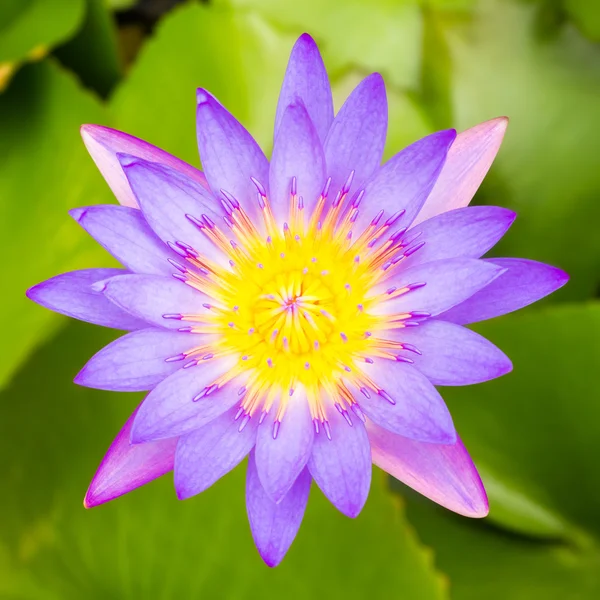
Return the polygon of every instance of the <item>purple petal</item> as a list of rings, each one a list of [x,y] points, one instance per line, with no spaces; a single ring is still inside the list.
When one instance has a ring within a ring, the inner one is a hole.
[[[105,297],[121,309],[140,319],[146,320],[146,328],[148,323],[170,329],[177,329],[197,323],[193,318],[186,322],[175,319],[167,318],[163,316],[177,314],[194,315],[198,318],[208,310],[202,306],[209,301],[209,297],[176,279],[154,275],[130,274],[111,278],[105,282],[103,292]]]
[[[128,134],[106,127],[95,125],[82,125],[81,130],[82,138],[91,156],[119,202],[123,205],[138,208],[138,203],[130,188],[117,157],[117,153],[123,153],[166,165],[180,172],[204,186],[208,187],[203,173],[197,169],[162,150],[150,144]]]
[[[112,303],[101,293],[91,288],[97,282],[128,272],[120,269],[86,269],[61,274],[34,286],[27,291],[28,298],[44,307],[67,316],[106,327],[125,330],[134,330],[148,326],[144,322],[125,312]]]
[[[375,172],[373,176],[366,184],[360,212],[354,229],[358,232],[365,228],[380,210],[384,210],[384,217],[390,217],[401,210],[406,210],[400,222],[404,227],[410,225],[420,210],[431,191],[443,167],[448,150],[456,138],[456,130],[445,130],[430,135],[412,144],[394,156]]]
[[[152,389],[163,380],[183,366],[184,361],[175,361],[169,362],[165,359],[176,356],[201,344],[201,336],[155,329],[143,329],[123,336],[111,343],[95,354],[75,378],[75,383],[87,387],[115,391],[144,391]]]
[[[479,334],[458,325],[435,319],[431,319],[414,328],[390,330],[381,333],[381,338],[408,344],[417,349],[421,354],[408,350],[401,350],[393,353],[412,360],[416,368],[424,374],[434,385],[451,386],[476,384],[502,376],[512,370],[512,364],[509,358],[493,344]]]
[[[205,490],[240,463],[252,449],[255,443],[258,420],[254,417],[240,430],[240,421],[233,420],[238,409],[234,408],[216,419],[204,427],[181,437],[177,446],[175,461],[175,487],[179,499],[186,499]]]
[[[502,267],[483,260],[467,258],[455,258],[430,262],[423,265],[418,265],[401,272],[397,275],[398,287],[422,283],[426,284],[402,295],[387,301],[375,309],[387,314],[396,313],[407,313],[411,311],[423,311],[435,316],[462,302],[489,284],[505,271]]]
[[[123,265],[132,271],[137,273],[171,275],[173,268],[166,258],[178,259],[177,255],[168,248],[154,233],[145,220],[140,210],[123,206],[109,205],[100,205],[88,207],[72,209],[69,213],[92,237]]]
[[[121,430],[111,445],[94,476],[87,491],[84,501],[85,508],[91,508],[116,498],[159,477],[173,469],[175,451],[177,440],[172,439],[137,445],[130,445],[129,440],[132,423],[138,409],[136,409]]]
[[[199,220],[205,213],[213,221],[219,221],[222,213],[217,210],[216,202],[209,192],[196,182],[167,167],[125,155],[119,156],[130,185],[138,200],[145,219],[158,237],[166,243],[183,242],[189,245],[204,257],[221,263],[225,262],[225,257],[216,247],[207,235],[194,225],[186,215],[189,215]]]
[[[315,435],[311,457],[308,462],[309,471],[324,494],[338,510],[347,516],[354,518],[360,513],[368,496],[371,479],[371,455],[368,437],[363,423],[357,417],[353,421],[353,426],[349,426],[343,417],[331,406],[328,415],[331,431],[331,440],[327,436],[322,426],[320,432]]]
[[[135,420],[131,434],[131,443],[137,443],[166,438],[179,436],[204,426],[223,414],[239,402],[238,390],[239,384],[229,383],[211,392],[207,395],[201,395],[233,366],[231,359],[211,359],[196,366],[179,370],[157,385],[142,403]]]
[[[310,215],[316,205],[325,183],[326,177],[325,161],[322,144],[306,110],[300,100],[288,106],[284,114],[275,140],[269,176],[272,207],[276,220],[280,224],[288,220],[290,197],[294,176],[296,179],[297,194],[303,198],[305,213]]]
[[[303,518],[309,494],[312,479],[307,469],[302,471],[285,497],[278,503],[273,502],[262,487],[258,474],[252,451],[248,463],[246,485],[246,502],[249,521],[254,541],[261,556],[269,567],[276,567],[285,556],[297,533]]]
[[[304,105],[321,141],[324,141],[333,120],[333,101],[328,76],[322,59],[317,46],[311,36],[305,33],[297,41],[292,50],[280,93],[275,120],[275,136],[276,138],[287,107],[299,98]]]
[[[220,197],[222,189],[233,195],[255,222],[259,223],[261,217],[256,198],[256,189],[251,181],[251,177],[255,178],[264,186],[268,186],[268,161],[257,143],[244,127],[218,102],[204,90],[200,89],[197,92],[197,137],[200,155],[207,179],[215,196]]]
[[[383,359],[376,359],[374,363],[360,366],[377,386],[379,390],[356,396],[362,411],[377,424],[396,434],[424,442],[447,444],[456,442],[456,433],[452,419],[443,399],[426,376],[410,364]]]
[[[441,213],[468,205],[487,173],[501,145],[508,122],[507,117],[500,117],[480,124],[459,134],[449,151],[445,165],[432,191],[420,212],[415,222],[419,223]]]
[[[385,84],[380,74],[373,73],[361,82],[350,95],[335,118],[324,144],[328,176],[332,176],[331,189],[334,194],[343,186],[351,171],[355,171],[351,190],[360,189],[381,163],[386,138],[388,114]]]
[[[550,294],[567,283],[569,276],[562,270],[546,264],[526,259],[508,258],[498,258],[485,261],[502,268],[506,271],[489,285],[466,300],[440,315],[441,319],[464,325],[493,318],[522,308]]]
[[[264,489],[273,502],[279,502],[287,493],[300,473],[304,468],[310,456],[314,434],[313,424],[306,395],[298,388],[289,400],[285,414],[280,424],[276,422],[277,406],[272,407],[270,412],[258,429],[256,448],[256,461],[259,475]]]
[[[506,232],[516,218],[516,213],[504,208],[489,206],[472,206],[453,210],[443,213],[425,221],[412,228],[406,233],[405,238],[410,240],[419,232],[418,243],[425,242],[418,251],[403,259],[402,264],[403,269],[432,261],[457,257],[474,258],[479,258],[495,245]]]
[[[429,444],[412,440],[393,434],[369,421],[367,428],[371,444],[373,463],[404,483],[435,502],[461,515],[478,518],[486,516],[488,512],[488,502],[484,488],[476,469],[460,438],[453,445]]]

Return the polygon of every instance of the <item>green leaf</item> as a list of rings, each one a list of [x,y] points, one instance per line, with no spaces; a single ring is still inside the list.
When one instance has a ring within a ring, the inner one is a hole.
[[[108,6],[113,10],[117,11],[121,11],[126,10],[132,8],[137,4],[137,0],[108,0]]]
[[[598,42],[600,41],[600,4],[589,0],[564,0],[564,9],[583,33],[592,40]]]
[[[0,196],[3,200],[0,234],[6,259],[2,276],[9,285],[3,286],[1,324],[3,333],[0,345],[0,388],[5,384],[11,373],[35,346],[51,334],[60,320],[49,311],[35,305],[25,297],[25,289],[55,274],[73,269],[100,265],[104,252],[68,217],[67,210],[76,206],[110,201],[110,194],[87,153],[79,135],[79,127],[83,122],[106,121],[105,113],[95,98],[80,88],[70,75],[49,60],[27,66],[18,73],[12,85],[0,98],[0,157]]]
[[[449,578],[451,600],[546,600],[596,600],[600,594],[600,553],[596,550],[575,548],[558,543],[545,543],[513,535],[478,522],[469,521],[447,513],[443,513],[441,508],[425,504],[422,500],[411,496],[407,510],[408,518],[416,527],[423,540],[434,548],[436,566],[444,571]]]
[[[77,35],[66,44],[56,49],[55,54],[67,67],[77,73],[82,82],[105,98],[120,79],[122,74],[117,43],[117,34],[114,20],[105,0],[86,0],[87,9],[85,19]]]
[[[509,115],[510,123],[503,147],[479,197],[488,203],[508,206],[520,214],[511,231],[495,250],[495,254],[529,257],[561,266],[572,275],[571,283],[557,294],[557,299],[584,299],[596,293],[599,277],[600,238],[597,234],[596,224],[600,218],[600,171],[597,167],[597,157],[600,153],[600,111],[597,106],[600,93],[600,49],[585,40],[571,27],[563,27],[550,37],[538,35],[535,18],[537,6],[511,2],[483,1],[467,25],[447,24],[446,28],[453,67],[452,93],[455,124],[460,130],[495,116]]]
[[[490,518],[478,524],[441,517],[416,502],[414,521],[425,541],[434,547],[439,567],[451,577],[455,591],[454,598],[596,598],[600,584],[600,518],[597,508],[600,503],[600,473],[596,465],[600,452],[600,386],[595,376],[600,360],[600,303],[558,305],[540,311],[508,316],[478,325],[477,330],[504,350],[513,361],[514,371],[498,380],[475,386],[442,390],[458,429],[479,468],[490,497]],[[489,582],[492,572],[503,572],[501,581],[495,577],[493,589]],[[496,523],[503,531],[490,527],[490,522]]]
[[[138,598],[255,598],[259,589],[261,598],[393,598],[444,599],[441,579],[431,567],[431,554],[417,543],[380,472],[375,473],[371,495],[363,512],[355,521],[339,514],[313,486],[304,525],[283,564],[273,571],[262,563],[252,543],[244,505],[245,468],[243,464],[202,495],[184,502],[177,502],[170,475],[101,507],[87,511],[80,505],[86,486],[109,443],[139,399],[138,395],[111,394],[78,387],[70,382],[84,359],[111,338],[105,330],[74,322],[31,358],[36,371],[33,378],[28,366],[22,370],[0,399],[3,412],[0,422],[0,468],[8,494],[0,494],[0,596],[25,599]]]
[[[85,0],[55,0],[51,3],[47,0],[3,0],[0,9],[0,92],[4,88],[22,61],[39,59],[47,54],[52,47],[70,38],[82,23],[85,11]]]
[[[321,0],[305,0],[301,2],[282,2],[278,0],[220,0],[220,4],[226,4],[248,11],[257,11],[284,30],[293,32],[296,37],[305,31],[313,35],[319,44],[329,71],[335,75],[352,67],[369,72],[379,69],[389,83],[402,88],[415,88],[418,82],[420,58],[420,44],[422,23],[419,2],[415,0],[377,0],[367,3],[362,0],[336,0],[325,2]]]

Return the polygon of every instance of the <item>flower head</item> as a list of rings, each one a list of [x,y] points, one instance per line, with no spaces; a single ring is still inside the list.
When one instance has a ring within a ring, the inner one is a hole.
[[[335,116],[326,72],[314,40],[303,34],[292,51],[277,109],[273,152],[270,163],[244,127],[207,91],[197,90],[198,143],[205,174],[139,139],[104,127],[83,126],[85,144],[122,205],[76,208],[71,214],[125,269],[92,269],[63,274],[28,290],[31,299],[53,310],[97,324],[130,331],[94,356],[75,379],[79,384],[100,389],[149,392],[112,444],[85,497],[86,507],[106,502],[174,469],[177,495],[184,499],[203,491],[248,456],[247,509],[254,539],[264,560],[272,566],[281,560],[298,531],[313,479],[335,506],[347,516],[357,516],[367,499],[373,462],[438,503],[469,517],[487,514],[486,494],[435,385],[466,385],[498,377],[512,368],[503,352],[463,325],[510,312],[538,299],[566,283],[566,275],[556,268],[522,259],[480,259],[510,227],[515,213],[498,207],[466,207],[495,157],[506,127],[506,118],[494,119],[457,135],[453,129],[435,133],[404,149],[381,166],[387,123],[385,87],[379,74],[366,77]]]

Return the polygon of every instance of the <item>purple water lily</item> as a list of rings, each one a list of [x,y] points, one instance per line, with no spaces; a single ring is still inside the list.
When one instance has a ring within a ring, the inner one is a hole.
[[[85,144],[121,205],[91,206],[70,211],[79,224],[123,265],[124,269],[91,269],[61,274],[28,290],[29,297],[47,308],[95,324],[130,331],[97,353],[75,378],[80,385],[107,390],[150,391],[115,439],[92,481],[84,502],[87,508],[109,501],[173,469],[178,498],[187,498],[205,490],[248,456],[246,498],[252,535],[264,561],[272,567],[281,561],[299,529],[313,480],[341,513],[355,518],[367,500],[373,463],[433,500],[462,515],[481,518],[489,511],[485,490],[435,385],[467,385],[492,379],[511,371],[511,362],[499,349],[464,325],[512,312],[562,287],[568,276],[557,268],[524,259],[480,259],[508,230],[516,215],[503,207],[467,207],[499,149],[508,120],[495,118],[457,135],[453,129],[438,132],[419,140],[381,165],[387,126],[387,105],[383,79],[374,73],[359,84],[335,116],[327,73],[313,39],[303,34],[292,51],[277,107],[273,152],[270,162],[244,127],[206,90],[197,91],[197,136],[204,173],[147,143],[112,129],[88,124],[81,129]]]

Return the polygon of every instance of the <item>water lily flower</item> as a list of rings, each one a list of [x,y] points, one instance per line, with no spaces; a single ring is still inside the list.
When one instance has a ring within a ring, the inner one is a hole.
[[[482,483],[435,385],[468,385],[492,379],[511,371],[511,362],[497,347],[464,325],[512,312],[562,287],[568,277],[559,269],[522,258],[481,259],[514,222],[514,212],[494,206],[468,206],[499,149],[508,120],[498,117],[459,134],[447,129],[421,139],[381,164],[387,129],[387,105],[384,83],[379,73],[362,80],[335,116],[328,77],[316,44],[306,33],[294,44],[276,110],[273,152],[270,162],[246,129],[207,90],[197,90],[197,137],[204,173],[155,147],[125,133],[92,124],[81,127],[85,145],[121,204],[75,208],[70,215],[123,265],[123,269],[89,269],[62,274],[29,289],[28,297],[49,309],[92,323],[129,332],[95,354],[75,379],[78,384],[105,390],[149,392],[113,442],[84,497],[87,508],[105,503],[174,469],[175,492],[181,500],[201,493],[248,456],[246,498],[251,531],[261,556],[270,567],[280,563],[299,529],[313,480],[337,510],[356,518],[368,498],[373,463],[446,508],[471,518],[487,515],[488,503]]]

